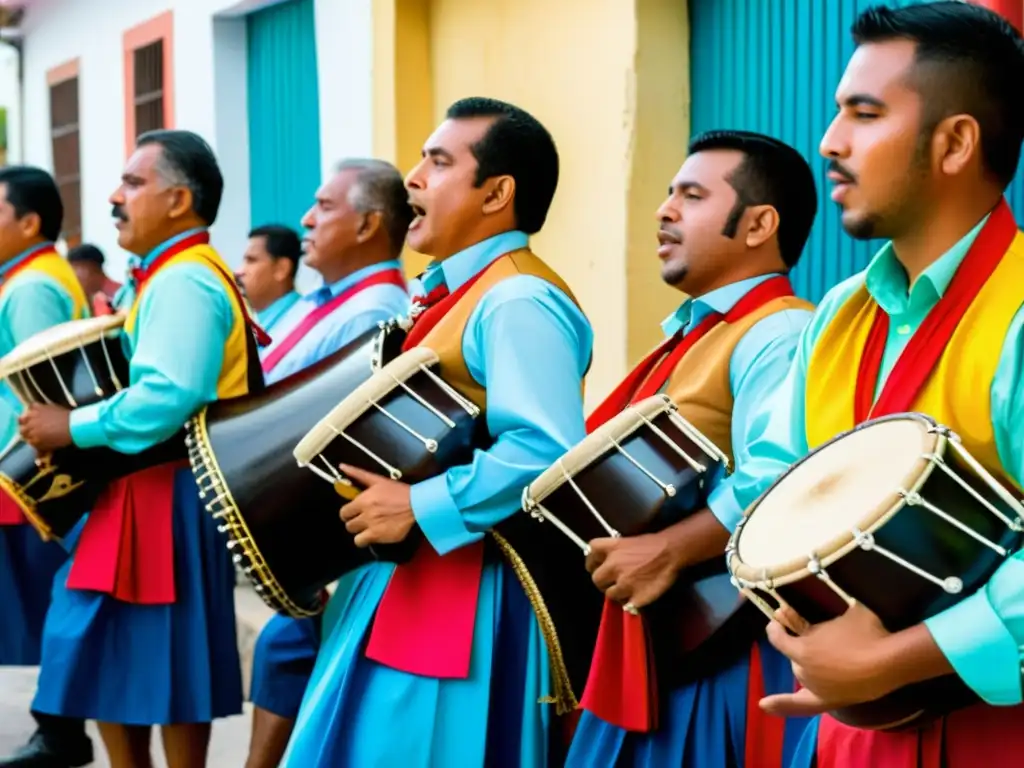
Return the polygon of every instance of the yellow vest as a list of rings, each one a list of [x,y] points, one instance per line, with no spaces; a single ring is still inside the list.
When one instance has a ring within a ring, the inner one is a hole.
[[[249,330],[233,284],[228,282],[232,273],[214,249],[208,245],[196,245],[173,256],[160,267],[161,271],[179,264],[190,263],[199,264],[214,273],[222,283],[231,303],[233,319],[232,329],[225,345],[222,365],[218,379],[217,391],[218,399],[225,399],[249,393],[248,375],[249,367]],[[152,277],[137,294],[126,318],[125,329],[127,333],[134,334],[141,297],[151,283]],[[197,344],[202,342],[201,336],[197,336]]]
[[[72,300],[73,306],[72,320],[82,319],[89,315],[89,303],[84,291],[70,264],[58,254],[52,253],[37,257],[19,274],[9,281],[5,281],[0,288],[0,295],[6,292],[12,285],[16,285],[19,277],[35,272],[46,275],[58,283],[68,294]]]
[[[1008,478],[997,453],[992,422],[990,393],[1006,336],[1013,318],[1024,303],[1024,234],[1018,232],[1007,251],[960,321],[929,379],[912,405],[912,410],[929,416],[958,434],[965,448],[990,472],[1004,479]],[[840,307],[815,344],[807,370],[805,423],[808,446],[813,449],[840,433],[853,428],[856,382],[864,349],[878,305],[862,284]]]
[[[719,322],[688,350],[667,381],[664,391],[676,406],[680,414],[730,458],[730,463],[734,466],[731,423],[734,402],[730,382],[730,364],[733,352],[744,335],[759,321],[777,312],[792,309],[814,310],[814,305],[796,297],[785,296],[771,300],[733,323]]]

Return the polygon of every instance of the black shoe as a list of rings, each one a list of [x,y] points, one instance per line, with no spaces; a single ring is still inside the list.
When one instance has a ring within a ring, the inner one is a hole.
[[[0,760],[0,768],[81,768],[93,762],[92,742],[86,737],[71,740],[63,739],[58,741],[37,731],[31,738],[28,743],[11,757]]]

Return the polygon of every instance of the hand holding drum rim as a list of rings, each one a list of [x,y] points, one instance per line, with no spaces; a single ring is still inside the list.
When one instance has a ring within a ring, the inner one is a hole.
[[[603,538],[590,541],[585,563],[595,585],[609,599],[622,605],[627,612],[633,613],[656,601],[675,583],[680,569],[680,563],[670,550],[664,537],[654,534],[628,537]]]
[[[342,463],[339,468],[344,474],[366,488],[351,501],[341,507],[339,514],[347,529],[353,536],[357,547],[364,548],[377,544],[390,544],[404,541],[416,522],[411,506],[410,485]]]
[[[23,440],[28,443],[42,456],[73,444],[70,429],[70,410],[62,406],[56,405],[32,403],[18,419],[19,432]]]

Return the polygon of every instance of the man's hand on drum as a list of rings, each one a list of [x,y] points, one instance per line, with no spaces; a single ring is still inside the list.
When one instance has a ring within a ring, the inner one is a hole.
[[[664,594],[674,583],[682,566],[681,559],[669,535],[664,531],[660,533],[621,538],[601,538],[589,542],[591,551],[586,560],[586,566],[596,586],[612,601],[638,609],[652,603]]]
[[[341,507],[340,516],[349,532],[353,534],[355,545],[363,548],[378,544],[398,543],[404,540],[416,522],[411,506],[410,485],[347,465],[341,465],[340,469],[347,476],[365,488],[354,500]]]
[[[19,429],[22,439],[29,444],[41,455],[72,445],[70,426],[70,410],[61,406],[32,404],[18,420]]]
[[[810,626],[790,609],[780,609],[766,631],[771,644],[791,660],[794,675],[803,687],[795,693],[768,696],[761,700],[761,707],[771,714],[787,717],[811,716],[839,708],[874,700],[912,683],[949,673],[953,670],[923,624],[897,633],[889,633],[875,613],[856,602],[841,617]],[[787,633],[786,625],[799,634],[794,636]]]

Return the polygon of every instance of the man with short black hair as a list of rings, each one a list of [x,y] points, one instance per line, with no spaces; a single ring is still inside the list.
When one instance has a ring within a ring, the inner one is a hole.
[[[490,528],[519,512],[522,489],[584,435],[582,381],[591,359],[592,329],[565,283],[528,249],[529,237],[543,226],[558,180],[558,153],[551,137],[538,121],[519,107],[491,99],[474,98],[457,102],[424,145],[422,161],[406,176],[407,196],[416,215],[408,229],[408,246],[435,259],[419,281],[419,308],[404,348],[423,345],[437,353],[448,384],[482,410],[494,444],[475,453],[471,462],[412,486],[345,466],[341,470],[366,489],[340,512],[358,547],[402,541],[416,525],[425,537],[411,561],[399,566],[377,561],[347,575],[335,625],[325,639],[283,763],[290,768],[326,768],[336,766],[459,766],[463,768],[548,765],[553,709],[537,703],[555,691],[549,667],[547,643],[518,574],[485,536]]]
[[[57,186],[49,173],[35,167],[11,166],[0,170],[0,356],[8,354],[19,344],[52,326],[89,316],[87,298],[70,265],[57,254],[54,244],[62,228],[63,207]],[[0,491],[0,666],[40,664],[42,635],[55,574],[67,559],[67,554],[57,542],[44,542],[27,521],[15,499]],[[39,728],[26,746],[0,765],[30,768],[64,768],[91,763],[93,751],[81,719],[32,712]],[[5,382],[0,383],[0,450],[18,438],[17,419],[24,407]]]
[[[108,276],[104,271],[105,257],[103,253],[97,246],[86,243],[73,248],[68,252],[67,259],[72,266],[95,311],[106,307],[111,303],[122,285]]]
[[[820,144],[845,230],[856,239],[889,239],[863,271],[830,290],[799,343],[793,368],[764,415],[766,428],[747,467],[755,496],[807,453],[868,420],[909,412],[924,413],[957,435],[961,445],[1017,499],[1024,490],[1024,239],[1004,196],[1018,166],[1024,134],[1024,110],[1018,88],[1024,80],[1024,42],[1019,32],[995,12],[967,2],[939,2],[867,9],[853,25],[856,48],[834,95],[838,110]],[[838,618],[813,625],[786,608],[769,627],[769,640],[791,659],[801,690],[769,697],[761,705],[776,715],[807,716],[873,701],[915,684],[955,675],[981,702],[900,732],[856,729],[823,714],[793,766],[827,768],[925,768],[1006,767],[1020,765],[1024,749],[1021,665],[1024,645],[1024,556],[1019,549],[1001,555],[1002,561],[987,582],[921,622],[895,632],[881,623],[866,593]],[[887,537],[909,535],[922,554],[934,552],[928,540],[958,533],[936,516],[936,531],[916,530],[913,516]],[[825,487],[817,505],[796,514],[827,514],[829,491]],[[915,572],[893,565],[908,580],[920,579],[924,571],[912,562]],[[957,703],[934,698],[925,703],[938,709]],[[911,448],[903,457],[916,462],[920,448]],[[873,477],[847,478],[870,487]],[[969,571],[937,575],[972,577]]]
[[[242,683],[234,613],[235,572],[216,521],[206,511],[190,469],[172,461],[114,481],[104,490],[72,539],[73,555],[56,577],[43,637],[43,662],[34,707],[42,712],[96,720],[113,766],[149,766],[152,727],[159,725],[168,768],[199,768],[206,763],[211,721],[242,712]],[[132,253],[129,283],[121,295],[129,376],[126,387],[102,402],[69,410],[55,405],[33,406],[19,420],[21,436],[41,453],[73,445],[83,448],[103,446],[130,455],[177,437],[184,424],[210,402],[261,390],[263,383],[256,347],[263,338],[250,317],[233,274],[209,243],[224,183],[214,153],[202,138],[188,131],[168,130],[142,134],[110,199],[120,246]]]
[[[250,304],[257,313],[257,319],[264,330],[271,334],[275,325],[294,305],[301,297],[295,290],[295,279],[302,253],[302,245],[298,234],[291,228],[281,225],[270,224],[257,227],[248,233],[249,241],[237,274]]]
[[[687,297],[663,325],[666,340],[650,353],[587,419],[588,430],[595,430],[633,403],[658,394],[667,395],[684,418],[727,455],[732,472],[711,474],[694,508],[656,533],[591,541],[586,566],[606,599],[599,637],[581,703],[583,712],[566,765],[582,768],[605,766],[697,766],[709,768],[782,764],[797,746],[803,722],[788,723],[757,713],[756,704],[764,692],[792,691],[793,677],[788,662],[755,631],[759,613],[730,627],[699,678],[680,678],[665,652],[678,637],[655,635],[643,620],[644,609],[678,611],[694,569],[720,559],[731,531],[747,506],[745,461],[761,427],[755,417],[764,398],[784,380],[813,306],[795,297],[787,275],[800,259],[817,211],[816,185],[809,165],[795,149],[766,135],[721,129],[696,136],[657,213],[661,278]],[[737,601],[725,575],[723,604],[708,608],[727,616]]]

